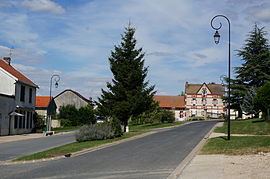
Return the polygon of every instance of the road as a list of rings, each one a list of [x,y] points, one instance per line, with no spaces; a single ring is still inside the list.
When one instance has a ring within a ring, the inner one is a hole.
[[[45,137],[32,139],[18,141],[5,143],[1,143],[0,146],[0,161],[3,161],[12,159],[29,154],[35,153],[41,151],[51,148],[52,148],[69,143],[74,142],[75,140],[74,133],[67,133],[69,134],[58,135]]]
[[[26,164],[22,164],[4,165],[0,166],[0,174],[2,179],[7,178],[17,179],[22,178],[49,178],[53,179],[70,178],[98,178],[102,179],[141,178],[157,179],[162,178],[167,178],[173,171],[190,152],[216,123],[216,121],[206,121],[204,122],[198,122],[166,130],[144,137],[99,150],[74,157],[50,161]]]

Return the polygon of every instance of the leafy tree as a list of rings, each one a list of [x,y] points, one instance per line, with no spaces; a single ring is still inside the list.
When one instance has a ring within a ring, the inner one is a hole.
[[[43,129],[44,125],[45,127],[45,122],[42,116],[39,115],[35,112],[33,115],[34,130],[35,131],[39,129]]]
[[[257,88],[264,85],[266,81],[270,81],[270,56],[268,40],[265,37],[267,33],[264,30],[264,28],[259,28],[256,24],[253,30],[249,33],[248,38],[244,41],[246,42],[243,48],[238,51],[238,56],[241,57],[243,62],[241,66],[235,68],[236,78],[231,80],[231,105],[232,109],[237,109],[241,118],[242,110],[241,106],[244,101],[244,97],[251,86]]]
[[[264,116],[265,116],[267,120],[270,120],[269,116],[270,114],[269,112],[270,108],[270,84],[269,82],[267,83],[263,86],[258,89],[257,94],[254,98],[254,103],[257,104],[258,108],[262,111]]]
[[[98,109],[102,115],[112,118],[114,117],[121,121],[122,125],[124,125],[124,129],[125,131],[128,124],[128,120],[146,111],[150,108],[153,103],[154,86],[148,87],[148,81],[144,82],[147,75],[148,68],[144,66],[144,53],[142,53],[142,48],[136,48],[136,40],[134,37],[135,29],[129,26],[125,30],[124,35],[122,35],[122,41],[119,45],[114,47],[114,51],[111,52],[111,56],[109,57],[110,67],[113,74],[113,78],[111,83],[108,82],[107,85],[108,91],[102,90],[102,94],[100,98],[98,98]]]
[[[60,107],[59,112],[58,118],[66,120],[65,123],[65,124],[69,125],[76,126],[80,125],[78,117],[78,111],[75,106],[76,105],[67,104],[69,105],[62,106]]]
[[[93,107],[90,105],[86,105],[88,106],[82,106],[78,111],[78,119],[80,124],[92,124],[96,123],[96,116],[95,118]]]
[[[248,89],[243,99],[243,103],[241,105],[241,109],[248,114],[252,114],[256,116],[254,117],[258,117],[259,115],[259,110],[257,106],[256,105],[253,100],[256,95],[256,88],[254,87],[252,87]]]

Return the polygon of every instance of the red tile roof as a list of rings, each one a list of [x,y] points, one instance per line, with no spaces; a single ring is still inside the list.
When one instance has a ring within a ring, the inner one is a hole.
[[[185,97],[183,96],[168,96],[154,95],[154,100],[158,102],[159,102],[159,106],[162,107],[172,107],[185,108]]]
[[[48,96],[36,96],[36,107],[48,107],[50,101],[50,97]]]
[[[10,65],[6,62],[4,60],[0,60],[0,68],[4,69],[6,71],[15,77],[19,79],[18,80],[29,83],[35,86],[36,86],[32,81],[25,76]]]

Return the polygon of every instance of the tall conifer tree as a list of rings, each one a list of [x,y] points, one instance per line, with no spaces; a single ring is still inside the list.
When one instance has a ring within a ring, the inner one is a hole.
[[[120,120],[124,126],[125,131],[128,124],[128,120],[150,109],[154,104],[153,100],[153,96],[155,92],[153,86],[148,87],[148,81],[145,81],[146,75],[147,77],[148,68],[144,66],[144,53],[142,53],[142,48],[136,48],[136,39],[134,38],[135,28],[128,26],[125,30],[124,35],[122,35],[122,41],[119,45],[114,47],[114,51],[111,52],[111,56],[109,57],[110,67],[113,74],[113,78],[111,83],[108,82],[107,85],[108,91],[102,90],[102,94],[99,99],[98,108],[101,114],[108,117],[114,117]]]
[[[254,29],[249,33],[248,37],[245,41],[245,44],[242,49],[238,50],[238,55],[243,62],[241,66],[235,68],[236,78],[231,80],[232,84],[231,85],[231,98],[232,108],[239,111],[239,117],[242,117],[242,110],[240,106],[244,103],[243,102],[244,96],[248,93],[250,88],[253,87],[257,88],[264,85],[268,81],[270,80],[270,56],[268,40],[265,37],[267,33],[264,30],[264,28],[259,28],[255,23]]]

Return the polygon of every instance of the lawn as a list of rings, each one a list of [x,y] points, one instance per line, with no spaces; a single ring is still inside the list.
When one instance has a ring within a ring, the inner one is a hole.
[[[245,134],[262,135],[270,135],[270,122],[260,119],[250,119],[248,120],[241,120],[231,121],[231,134]],[[222,133],[227,133],[227,123],[225,122],[223,126],[223,127],[217,128],[216,127],[215,132]]]
[[[124,133],[124,135],[120,137],[111,139],[104,140],[100,140],[83,142],[75,142],[58,147],[41,152],[21,157],[14,160],[12,161],[16,161],[35,160],[45,158],[50,158],[55,157],[51,154],[66,154],[83,150],[84,149],[90,148],[102,145],[103,144],[110,143],[124,139],[132,137],[136,135],[142,134],[144,132],[131,132],[127,133]]]
[[[134,125],[130,125],[129,127],[131,132],[132,131],[141,131],[146,130],[159,128],[170,127],[184,124],[180,122],[175,122],[173,123],[162,123],[150,124]]]
[[[270,137],[268,136],[231,136],[231,140],[227,141],[226,137],[222,137],[212,138],[207,141],[200,152],[200,154],[218,154],[235,155],[239,155],[256,154],[260,152],[270,152]]]
[[[79,128],[82,126],[64,126],[66,127],[54,128],[51,130],[58,132],[68,131],[79,130]]]

